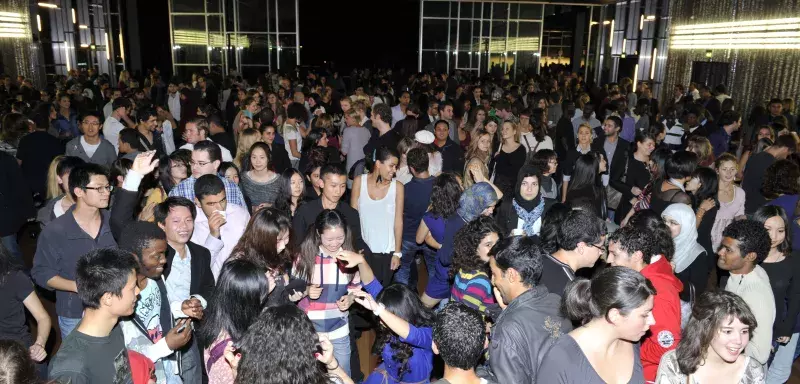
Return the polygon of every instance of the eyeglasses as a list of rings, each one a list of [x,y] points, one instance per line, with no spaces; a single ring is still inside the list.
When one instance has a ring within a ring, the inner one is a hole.
[[[190,161],[190,164],[193,166],[198,166],[203,167],[211,163],[212,162],[205,161],[207,162],[200,161],[196,162],[194,161]]]
[[[83,189],[93,190],[97,191],[99,193],[104,193],[102,192],[110,193],[113,191],[114,187],[110,185],[106,185],[108,186],[94,187],[86,187]]]
[[[83,121],[82,123],[86,125],[92,126],[95,127],[99,127],[100,125],[100,123],[99,122],[95,122]]]
[[[589,246],[596,248],[600,251],[601,254],[604,254],[605,252],[606,251],[604,246],[600,246],[595,244],[589,244]]]

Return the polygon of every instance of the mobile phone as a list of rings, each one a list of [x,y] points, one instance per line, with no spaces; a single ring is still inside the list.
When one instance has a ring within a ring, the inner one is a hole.
[[[181,333],[186,329],[189,322],[185,322],[184,324],[177,329],[176,333],[180,334]]]
[[[289,283],[285,286],[285,290],[291,294],[294,292],[305,292],[307,286],[307,282],[301,279],[290,279]]]

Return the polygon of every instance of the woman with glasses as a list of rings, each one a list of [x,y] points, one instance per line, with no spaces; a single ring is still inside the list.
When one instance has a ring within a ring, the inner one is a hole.
[[[548,199],[559,199],[559,186],[553,176],[556,174],[558,163],[557,155],[555,151],[551,149],[543,149],[528,157],[528,163],[539,170],[541,174],[540,178],[541,192],[542,197]]]

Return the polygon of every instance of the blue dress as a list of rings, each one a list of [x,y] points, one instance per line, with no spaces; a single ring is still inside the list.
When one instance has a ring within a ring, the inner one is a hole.
[[[426,212],[422,219],[425,223],[429,230],[434,240],[441,244],[443,240],[445,227],[445,219],[442,217],[436,216],[430,213],[431,212]]]
[[[449,270],[452,263],[452,256],[455,235],[466,223],[456,212],[446,220],[441,243],[442,247],[437,252],[434,274],[429,280],[425,293],[430,297],[436,299],[450,298]]]

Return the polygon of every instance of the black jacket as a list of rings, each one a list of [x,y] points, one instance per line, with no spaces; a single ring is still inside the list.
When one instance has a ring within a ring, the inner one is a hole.
[[[314,223],[317,217],[323,210],[321,199],[316,199],[307,202],[296,211],[293,220],[293,228],[295,244],[298,246],[301,244],[310,228]],[[335,209],[343,214],[352,233],[353,243],[356,249],[360,250],[364,250],[365,256],[372,253],[368,246],[364,241],[361,235],[360,218],[359,212],[343,201],[339,201]]]
[[[630,188],[625,185],[621,180],[626,171],[626,163],[629,155],[630,143],[622,138],[618,138],[617,146],[612,159],[607,159],[610,167],[610,178],[609,185],[618,191],[624,194],[626,187],[630,192]],[[592,144],[592,150],[600,152],[605,154],[604,145],[605,137],[597,137]]]
[[[510,236],[512,231],[517,228],[519,217],[513,205],[513,195],[509,198],[504,198],[500,206],[497,211],[496,222],[502,231],[502,235],[505,237]],[[545,198],[545,204],[542,216],[543,218],[544,215],[555,202],[555,200]]]
[[[448,139],[443,147],[437,147],[437,149],[442,155],[443,162],[442,167],[442,172],[455,172],[460,174],[464,168],[464,154],[462,149],[458,143],[449,138]]]
[[[34,209],[32,195],[16,159],[12,156],[4,152],[0,152],[0,212],[0,236],[8,236],[16,233],[27,220],[29,218],[35,217],[36,213]]]

